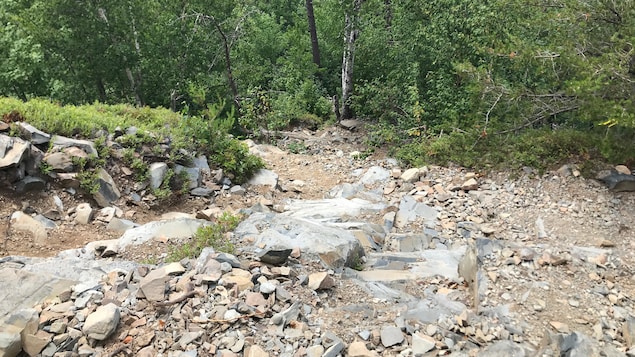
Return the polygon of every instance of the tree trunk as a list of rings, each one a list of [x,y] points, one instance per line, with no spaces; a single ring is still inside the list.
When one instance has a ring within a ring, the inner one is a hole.
[[[353,115],[350,105],[351,105],[351,97],[353,93],[353,75],[355,48],[355,43],[359,35],[359,31],[357,27],[361,5],[364,0],[354,0],[353,9],[345,14],[344,48],[343,56],[341,81],[342,87],[341,120],[352,119]]]
[[[227,38],[225,34],[217,21],[213,17],[209,16],[207,17],[212,20],[216,29],[218,32],[221,38],[224,50],[224,54],[226,71],[227,76],[231,92],[232,92],[233,100],[235,106],[237,110],[240,110],[240,106],[239,95],[237,85],[233,77],[230,53],[230,49]]]
[[[306,0],[305,5],[306,7],[308,23],[311,40],[311,46],[312,50],[313,62],[320,68],[320,55],[318,39],[313,7],[313,0]]]

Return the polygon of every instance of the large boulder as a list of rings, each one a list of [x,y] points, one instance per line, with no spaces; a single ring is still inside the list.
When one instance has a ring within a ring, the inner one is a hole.
[[[325,226],[316,221],[294,218],[271,213],[254,213],[239,225],[235,231],[236,237],[240,239],[253,239],[253,245],[250,249],[260,255],[269,250],[280,251],[297,248],[306,256],[320,260],[327,268],[339,268],[345,266],[352,267],[359,263],[359,259],[365,254],[361,245],[352,232],[344,229]]]

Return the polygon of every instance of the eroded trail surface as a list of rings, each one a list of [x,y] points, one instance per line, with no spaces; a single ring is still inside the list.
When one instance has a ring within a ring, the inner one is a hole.
[[[331,127],[319,132],[295,132],[278,140],[278,146],[251,144],[251,151],[265,159],[268,168],[247,185],[221,187],[212,198],[187,197],[169,206],[148,208],[123,197],[116,205],[124,216],[139,226],[121,233],[108,228],[108,215],[101,212],[87,225],[62,217],[48,235],[47,244],[37,244],[29,234],[8,228],[0,267],[0,316],[8,337],[0,342],[0,349],[8,355],[22,348],[30,355],[59,356],[121,355],[154,356],[556,356],[635,356],[635,193],[613,193],[596,181],[579,177],[572,166],[540,176],[530,171],[478,173],[457,167],[427,167],[408,169],[382,154],[362,155],[364,134]],[[221,211],[243,212],[246,218],[229,237],[235,245],[234,255],[206,249],[200,257],[165,264],[170,248],[188,243],[198,226],[210,224]],[[84,200],[60,189],[17,197],[9,193],[2,197],[1,214],[7,217],[17,210],[46,211],[56,194],[66,207],[75,207]],[[39,330],[27,322],[38,320]]]

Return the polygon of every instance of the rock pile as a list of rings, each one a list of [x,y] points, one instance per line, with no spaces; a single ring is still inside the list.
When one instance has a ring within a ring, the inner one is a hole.
[[[471,356],[601,356],[635,355],[635,311],[631,303],[635,284],[631,267],[635,262],[632,249],[615,249],[628,243],[620,226],[632,222],[633,197],[614,193],[565,169],[539,177],[529,171],[516,181],[503,177],[485,177],[457,168],[423,167],[403,171],[390,158],[352,171],[350,181],[333,187],[325,199],[275,202],[267,195],[253,200],[260,203],[243,211],[247,216],[231,236],[237,247],[236,256],[207,249],[196,259],[151,265],[123,261],[116,257],[141,244],[188,237],[218,211],[204,210],[194,217],[178,217],[136,226],[131,220],[120,238],[98,242],[42,260],[11,256],[0,261],[0,283],[12,292],[21,283],[25,294],[35,301],[8,293],[0,311],[5,315],[0,333],[0,351],[11,357],[23,350],[31,356],[115,356],[122,353],[141,356],[429,356],[446,355]],[[279,184],[276,173],[264,171],[255,181],[270,193],[289,188]],[[92,218],[112,222],[122,213],[111,207]],[[226,194],[241,196],[257,195],[247,185],[241,189],[226,187]],[[91,220],[88,207],[74,208],[74,220]],[[562,191],[564,185],[579,189]],[[251,147],[264,153],[264,147]]]

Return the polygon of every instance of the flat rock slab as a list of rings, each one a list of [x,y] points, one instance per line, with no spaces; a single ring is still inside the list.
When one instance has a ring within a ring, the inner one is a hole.
[[[350,199],[340,198],[332,198],[334,199],[312,200],[293,200],[284,207],[286,211],[282,215],[298,218],[310,219],[321,222],[341,222],[343,217],[356,217],[366,213],[375,213],[380,211],[387,206],[383,203],[373,203],[369,201],[357,198]]]
[[[130,245],[138,245],[146,242],[152,239],[157,238],[173,239],[186,238],[193,236],[199,227],[210,224],[210,222],[204,220],[189,218],[177,218],[177,219],[157,221],[151,222],[141,226],[127,230],[119,239],[119,248],[122,249]]]
[[[416,201],[414,197],[407,195],[402,198],[400,203],[395,222],[395,227],[404,227],[409,223],[418,219],[422,219],[427,227],[434,227],[437,221],[438,216],[438,212],[436,208],[427,205]]]
[[[254,213],[237,227],[235,234],[238,239],[253,239],[253,245],[251,249],[258,255],[264,250],[278,250],[299,248],[303,255],[319,259],[328,267],[333,268],[355,265],[355,260],[364,255],[363,248],[352,232],[338,228],[325,226],[316,221],[305,219],[300,219],[272,213]]]
[[[2,321],[10,315],[19,311],[25,308],[30,308],[46,299],[57,295],[73,286],[77,281],[54,277],[50,274],[36,273],[9,267],[5,267],[0,263],[0,296],[0,325],[3,325]]]

